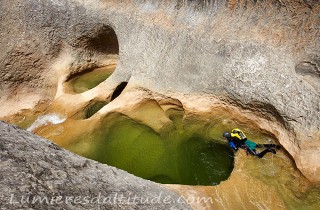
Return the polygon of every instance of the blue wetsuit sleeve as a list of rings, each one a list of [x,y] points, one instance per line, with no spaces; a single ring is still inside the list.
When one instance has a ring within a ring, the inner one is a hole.
[[[238,149],[234,143],[235,142],[229,141],[229,146],[234,150],[238,150]]]

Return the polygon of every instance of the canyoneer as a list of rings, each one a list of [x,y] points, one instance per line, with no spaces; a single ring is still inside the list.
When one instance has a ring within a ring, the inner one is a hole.
[[[229,132],[224,132],[223,134],[223,138],[228,141],[229,145],[234,151],[238,151],[239,147],[245,150],[247,155],[251,154],[259,158],[262,158],[266,153],[270,152],[274,154],[276,154],[276,150],[274,149],[281,149],[280,145],[272,144],[258,144],[250,140],[248,140],[244,133],[240,129],[236,128]],[[257,148],[266,148],[261,152],[259,153],[256,149]]]

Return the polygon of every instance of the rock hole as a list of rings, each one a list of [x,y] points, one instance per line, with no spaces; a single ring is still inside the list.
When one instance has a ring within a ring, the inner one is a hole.
[[[85,109],[84,118],[87,119],[94,115],[96,113],[103,107],[108,103],[105,102],[95,102],[95,103],[89,106]]]
[[[111,97],[111,101],[112,101],[120,95],[125,88],[127,86],[128,82],[121,82],[116,88],[113,93]]]
[[[88,119],[95,114],[102,108],[106,105],[107,105],[107,102],[101,101],[94,101],[92,102],[91,102],[83,109],[79,111],[72,116],[72,118],[77,120],[82,119]]]
[[[90,53],[84,57],[81,61],[77,63],[70,69],[70,73],[67,77],[66,82],[68,92],[69,91],[77,94],[85,92],[95,87],[108,78],[114,71],[118,62],[119,58],[119,45],[117,36],[114,30],[109,26],[104,25],[93,29],[89,31],[85,34],[77,38],[75,46],[79,48],[85,49],[85,51]]]
[[[318,92],[320,92],[320,76],[319,61],[315,60],[314,62],[308,61],[306,61],[302,62],[295,66],[295,70],[297,74],[301,76],[302,79],[310,85]]]
[[[320,77],[320,71],[317,66],[316,63],[305,61],[300,63],[295,67],[296,73],[303,76],[308,75],[316,77]]]
[[[95,50],[103,53],[112,54],[119,54],[119,46],[117,37],[115,31],[110,27],[105,26],[100,29],[95,37],[91,39],[89,39],[89,46]]]

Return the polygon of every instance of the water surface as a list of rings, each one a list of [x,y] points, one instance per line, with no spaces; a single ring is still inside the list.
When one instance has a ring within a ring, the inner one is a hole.
[[[116,66],[114,65],[110,65],[110,66],[99,68],[93,70],[88,72],[84,72],[71,78],[67,83],[70,86],[74,93],[82,93],[97,86],[99,84],[107,79],[113,72]]]
[[[115,114],[106,119],[100,128],[82,138],[74,143],[67,146],[66,148],[81,155],[100,162],[123,169],[140,177],[161,183],[183,184],[194,185],[215,185],[228,178],[233,168],[233,153],[226,144],[210,139],[195,130],[186,130],[182,127],[172,127],[158,134],[148,126],[141,124],[121,114]]]

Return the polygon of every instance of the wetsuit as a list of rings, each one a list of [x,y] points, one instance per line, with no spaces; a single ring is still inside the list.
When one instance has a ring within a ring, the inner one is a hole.
[[[276,151],[273,149],[271,148],[275,148],[279,149],[280,148],[279,145],[271,144],[256,144],[256,143],[249,140],[246,140],[245,143],[245,148],[246,152],[258,157],[258,158],[262,158],[266,153],[271,152],[274,154],[276,154]],[[267,148],[261,152],[260,153],[256,151],[256,148]]]
[[[280,147],[279,145],[271,144],[256,144],[255,142],[248,140],[242,131],[238,129],[233,129],[231,133],[231,136],[227,138],[229,145],[232,149],[236,151],[240,148],[242,148],[246,151],[247,155],[249,153],[253,155],[259,157],[257,158],[262,158],[266,153],[271,152],[276,155],[276,151],[273,149],[272,148],[280,149]],[[256,148],[267,148],[261,152],[260,153],[256,151]]]

